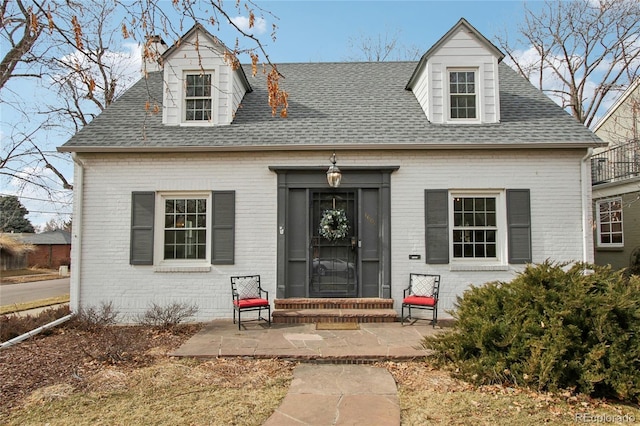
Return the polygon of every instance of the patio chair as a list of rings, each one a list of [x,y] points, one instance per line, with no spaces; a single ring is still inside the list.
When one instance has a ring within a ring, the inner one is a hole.
[[[410,281],[409,285],[404,291],[401,315],[401,323],[404,325],[405,320],[412,320],[412,309],[429,310],[433,312],[433,316],[431,322],[434,328],[437,323],[437,309],[439,293],[440,279],[440,275],[424,274],[410,273]],[[408,314],[405,318],[405,308],[408,308]]]
[[[269,326],[271,325],[270,305],[267,291],[262,289],[260,283],[260,275],[251,275],[249,276],[231,276],[231,282],[233,301],[233,306],[234,310],[233,317],[234,325],[236,322],[236,311],[238,319],[238,329],[241,330],[241,313],[247,311],[258,311],[258,317],[257,321],[262,320],[267,321]],[[262,318],[262,310],[267,310],[267,318]]]

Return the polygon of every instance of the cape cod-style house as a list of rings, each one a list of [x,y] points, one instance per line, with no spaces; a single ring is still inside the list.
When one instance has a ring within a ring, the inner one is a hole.
[[[288,118],[272,117],[264,76],[251,77],[250,67],[234,69],[224,60],[225,46],[198,24],[162,55],[159,72],[151,72],[58,150],[72,153],[75,162],[71,305],[73,310],[108,302],[124,316],[142,313],[152,304],[185,303],[199,307],[196,321],[232,317],[230,276],[258,274],[272,301],[299,298],[350,298],[387,300],[398,313],[410,272],[441,274],[440,318],[469,286],[496,280],[509,280],[529,262],[593,260],[590,150],[602,141],[502,62],[504,54],[462,18],[416,62],[278,64],[289,99]],[[330,186],[326,176],[334,154],[342,179]],[[343,224],[325,228],[328,210],[337,212]]]

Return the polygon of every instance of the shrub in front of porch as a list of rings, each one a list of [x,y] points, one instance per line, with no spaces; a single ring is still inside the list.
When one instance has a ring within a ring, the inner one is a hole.
[[[625,277],[621,272],[613,272],[611,268],[579,263],[572,266],[547,261],[538,265],[530,265],[511,282],[492,282],[479,287],[473,286],[457,300],[456,309],[452,314],[456,320],[452,331],[423,339],[423,347],[434,350],[434,359],[453,368],[464,378],[479,384],[502,383],[528,386],[541,391],[554,391],[565,389],[594,396],[614,397],[633,402],[640,402],[640,276]]]

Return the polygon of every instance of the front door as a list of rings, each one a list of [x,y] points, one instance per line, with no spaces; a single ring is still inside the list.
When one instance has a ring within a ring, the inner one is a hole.
[[[338,191],[310,191],[310,241],[308,266],[310,265],[308,293],[310,297],[357,297],[359,293],[358,284],[358,235],[357,192],[353,190],[342,190]]]
[[[325,169],[310,168],[298,170],[284,167],[272,169],[278,172],[278,228],[277,285],[276,298],[328,297],[380,297],[389,298],[391,293],[390,175],[397,167],[380,167],[349,170],[346,166],[340,189],[327,188]],[[335,222],[326,215],[326,210],[337,210],[341,212]],[[346,229],[339,224],[344,217]],[[320,230],[321,223],[329,227]]]

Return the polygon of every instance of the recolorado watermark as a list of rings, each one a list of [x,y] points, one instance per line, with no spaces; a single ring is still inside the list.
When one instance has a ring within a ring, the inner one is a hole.
[[[576,413],[574,419],[575,423],[594,423],[605,424],[609,423],[613,424],[618,423],[635,423],[636,420],[634,415],[624,414],[626,415],[604,414],[578,413]]]

